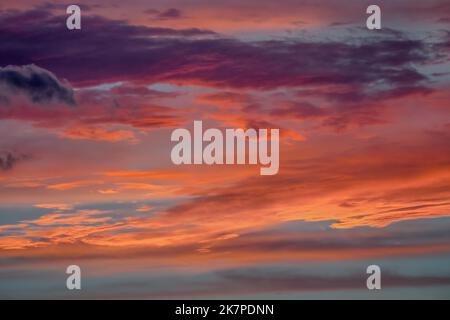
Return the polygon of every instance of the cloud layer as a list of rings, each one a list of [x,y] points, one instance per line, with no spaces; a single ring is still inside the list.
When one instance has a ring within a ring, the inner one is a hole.
[[[0,14],[0,206],[0,297],[67,297],[58,278],[67,264],[80,263],[90,285],[82,297],[138,298],[195,297],[330,297],[342,295],[359,298],[365,291],[365,266],[375,263],[383,266],[383,297],[404,297],[405,288],[413,287],[406,297],[429,294],[448,297],[450,240],[448,236],[450,200],[449,33],[443,30],[449,7],[443,1],[386,3],[382,31],[370,32],[361,28],[365,11],[360,0],[345,8],[329,1],[304,2],[285,0],[279,2],[259,1],[216,3],[200,0],[193,5],[155,0],[151,6],[138,0],[127,4],[127,10],[104,1],[83,6],[82,32],[66,30],[64,6],[31,1],[34,8],[8,3]],[[202,120],[206,128],[280,128],[280,169],[278,175],[262,178],[254,166],[174,166],[170,160],[170,132],[177,127],[191,128],[193,120]]]

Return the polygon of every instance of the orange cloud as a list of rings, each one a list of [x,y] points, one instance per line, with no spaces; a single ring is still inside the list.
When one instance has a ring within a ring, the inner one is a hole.
[[[154,207],[150,206],[145,205],[147,206],[142,206],[136,209],[137,212],[148,212],[153,210],[153,208]]]
[[[101,181],[95,180],[83,180],[79,181],[75,181],[62,183],[48,185],[47,188],[49,189],[62,191],[83,187],[90,186],[102,183]]]
[[[134,132],[126,130],[109,130],[102,127],[96,127],[78,126],[69,128],[63,131],[62,136],[72,139],[84,139],[98,141],[118,142],[121,141],[128,141],[132,143],[137,143],[137,139]]]
[[[52,209],[59,211],[64,211],[71,210],[72,208],[72,206],[67,204],[35,204],[34,206],[39,208]]]
[[[97,191],[101,194],[107,194],[105,195],[112,194],[116,194],[120,191],[113,189],[101,189]]]
[[[169,171],[165,170],[155,171],[141,171],[130,170],[126,171],[112,171],[101,173],[103,175],[111,177],[124,178],[144,179],[167,180],[175,180],[184,177],[185,173],[178,171]]]

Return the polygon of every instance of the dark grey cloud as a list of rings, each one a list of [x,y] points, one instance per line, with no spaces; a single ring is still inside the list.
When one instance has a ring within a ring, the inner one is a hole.
[[[326,252],[339,250],[344,251],[356,249],[371,250],[383,248],[405,248],[422,245],[450,244],[450,235],[448,231],[450,224],[450,218],[438,218],[398,222],[383,229],[373,228],[335,229],[330,227],[323,222],[314,222],[293,221],[265,230],[241,235],[237,238],[229,240],[214,247],[218,252],[266,252],[290,251],[295,252]],[[309,229],[305,229],[306,225]]]
[[[450,23],[450,17],[445,17],[438,19],[437,22],[442,23]]]
[[[17,163],[18,162],[27,158],[29,158],[27,156],[22,154],[18,154],[14,152],[8,151],[0,151],[0,171],[7,171],[12,169]]]
[[[362,272],[357,274],[325,275],[319,275],[312,272],[306,274],[300,269],[299,271],[287,269],[283,270],[264,270],[260,268],[249,268],[245,269],[236,269],[226,270],[217,274],[222,277],[223,283],[222,288],[227,288],[235,294],[239,292],[255,293],[256,292],[290,292],[294,291],[327,290],[360,289],[365,289],[367,275]],[[426,276],[428,275],[416,276],[405,275],[384,271],[382,279],[384,289],[395,287],[417,287],[437,285],[450,285],[450,276],[444,275]],[[220,292],[219,288],[216,289]]]
[[[180,18],[182,15],[180,10],[174,8],[170,8],[160,13],[158,16],[161,19],[169,19]]]
[[[114,298],[115,294],[109,295],[117,288],[121,288],[134,297],[159,299],[176,298],[185,298],[241,296],[259,294],[268,294],[275,297],[279,294],[308,293],[325,290],[329,291],[350,289],[367,291],[366,284],[367,274],[363,272],[337,272],[331,268],[320,274],[306,267],[300,267],[296,269],[281,267],[259,266],[261,267],[233,268],[221,270],[214,272],[195,274],[188,278],[175,274],[171,276],[161,274],[157,279],[153,279],[148,276],[142,276],[138,279],[134,278],[129,278],[125,280],[112,280],[102,279],[101,284],[96,289],[97,297]],[[384,270],[382,277],[382,285],[385,292],[397,288],[414,287],[419,288],[431,286],[448,286],[450,282],[450,275],[425,275],[417,276],[407,275],[391,272]]]
[[[82,291],[80,298],[113,299],[123,298],[146,299],[190,299],[194,298],[249,297],[262,294],[274,298],[282,296],[299,294],[308,295],[322,294],[322,298],[329,296],[331,291],[352,290],[351,296],[357,298],[369,297],[364,295],[369,293],[366,286],[366,262],[348,266],[330,262],[327,266],[307,265],[268,265],[233,267],[211,271],[190,272],[188,276],[184,273],[173,270],[168,271],[155,268],[148,272],[134,271],[117,274],[95,275],[85,281],[90,290]],[[4,267],[0,272],[0,280],[11,289],[0,293],[3,298],[8,294],[10,298],[71,298],[59,284],[62,278],[57,273],[38,267],[32,269]],[[448,273],[436,272],[428,268],[421,269],[424,273],[419,275],[408,272],[396,272],[388,265],[381,264],[382,272],[382,290],[376,293],[378,298],[387,298],[393,295],[398,298],[404,299],[410,297],[403,292],[394,290],[400,288],[409,288],[413,291],[421,292],[413,296],[427,298],[426,293],[421,291],[428,287],[435,288],[439,286],[445,290],[450,284],[450,277]],[[55,262],[51,265],[64,270],[66,263]],[[49,290],[35,290],[51,283],[55,286]],[[25,290],[21,290],[25,281],[34,284]],[[437,262],[446,262],[443,258]]]
[[[56,102],[64,103],[70,105],[76,104],[75,103],[73,91],[68,85],[62,83],[50,72],[35,65],[28,65],[24,66],[12,66],[0,67],[0,87],[4,96],[5,101],[9,100],[8,96],[23,95],[29,98],[30,102],[41,104],[43,103]]]
[[[170,9],[163,10],[149,9],[145,11],[145,13],[150,15],[155,19],[162,20],[177,19],[182,18],[182,13],[179,9],[173,8],[168,8]]]

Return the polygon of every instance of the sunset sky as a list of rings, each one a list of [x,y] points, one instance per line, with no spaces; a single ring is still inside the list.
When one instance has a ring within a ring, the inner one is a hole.
[[[321,0],[185,0],[75,1],[82,9],[81,30],[66,29],[66,3],[31,0],[8,0],[0,2],[0,298],[136,298],[140,299],[243,298],[359,298],[450,298],[450,4],[448,0],[343,1]],[[277,175],[261,176],[257,165],[174,165],[171,160],[171,132],[177,128],[192,129],[194,120],[202,120],[205,128],[280,128],[280,168]],[[66,266],[76,264],[82,269],[82,291],[66,290]],[[373,263],[382,269],[382,290],[375,292],[366,289],[366,268]],[[377,3],[382,9],[382,30],[366,29],[366,7]]]

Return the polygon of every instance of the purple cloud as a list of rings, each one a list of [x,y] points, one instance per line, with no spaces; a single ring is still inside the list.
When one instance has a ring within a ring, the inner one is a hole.
[[[271,41],[248,42],[220,37],[212,31],[193,29],[173,29],[130,25],[124,21],[112,20],[96,16],[84,17],[83,32],[69,32],[64,26],[64,18],[54,16],[43,10],[28,12],[5,12],[0,15],[0,25],[4,31],[0,36],[0,41],[7,44],[0,53],[1,64],[21,64],[36,63],[75,83],[84,84],[124,80],[149,83],[161,81],[188,82],[200,82],[210,86],[265,89],[281,87],[318,86],[337,83],[358,86],[362,89],[382,83],[383,92],[403,87],[423,86],[428,78],[411,65],[430,62],[429,48],[421,41],[387,36],[383,38],[368,39],[356,44],[330,41],[326,42],[277,40]],[[10,22],[17,20],[24,21],[19,25]],[[33,42],[25,40],[33,38]]]

